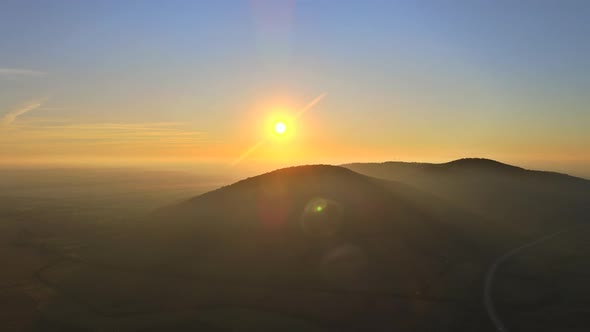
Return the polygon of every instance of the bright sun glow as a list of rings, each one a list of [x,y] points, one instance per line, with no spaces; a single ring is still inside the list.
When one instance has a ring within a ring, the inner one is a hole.
[[[274,129],[277,134],[284,134],[286,132],[287,128],[286,124],[283,122],[277,122],[274,127]]]

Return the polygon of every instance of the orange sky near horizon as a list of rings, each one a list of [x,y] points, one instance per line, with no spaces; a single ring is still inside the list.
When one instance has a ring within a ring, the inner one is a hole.
[[[284,98],[269,98],[268,102],[256,101],[241,118],[228,119],[221,133],[201,132],[184,123],[71,123],[67,121],[51,121],[31,115],[22,120],[18,117],[0,127],[0,165],[24,166],[45,165],[98,165],[155,167],[181,165],[192,165],[197,169],[206,166],[219,171],[230,171],[234,168],[265,170],[299,164],[397,161],[442,162],[469,157],[484,157],[531,168],[556,170],[589,177],[586,170],[590,160],[578,157],[586,155],[584,145],[567,149],[557,140],[553,146],[537,146],[534,140],[528,142],[505,137],[499,142],[495,135],[488,138],[481,136],[475,139],[470,132],[450,138],[433,130],[430,136],[423,135],[424,131],[413,132],[400,122],[373,129],[370,136],[357,134],[355,130],[358,120],[352,126],[349,119],[340,122],[327,116],[326,108],[333,107],[329,100],[335,96],[329,96],[315,104],[303,115],[295,119],[297,111],[309,104],[302,99],[298,102]],[[270,132],[277,120],[288,118],[288,138],[273,136]],[[263,144],[238,163],[234,161],[262,140]],[[24,105],[22,109],[30,109],[41,108]]]

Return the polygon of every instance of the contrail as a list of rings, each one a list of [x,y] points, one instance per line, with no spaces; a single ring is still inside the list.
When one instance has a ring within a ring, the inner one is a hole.
[[[296,119],[300,117],[323,99],[326,95],[328,94],[324,92],[314,99],[309,103],[299,110],[296,113],[294,118]],[[266,141],[266,139],[261,139],[261,140],[242,154],[242,155],[232,162],[232,166],[235,166],[263,145]]]
[[[4,115],[0,120],[0,125],[4,126],[8,126],[9,125],[13,122],[20,116],[26,113],[36,109],[40,107],[42,103],[38,102],[36,102],[27,105],[23,107],[10,112]]]

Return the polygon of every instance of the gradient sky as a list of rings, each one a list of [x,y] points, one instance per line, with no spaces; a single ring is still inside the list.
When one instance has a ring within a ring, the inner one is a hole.
[[[243,166],[397,160],[439,162],[464,157],[485,157],[533,168],[551,169],[590,177],[590,2],[586,1],[168,1],[5,1],[0,2],[0,163],[187,162],[228,166],[264,137],[269,117],[275,112],[295,112],[323,93],[327,95],[293,124],[290,140],[268,141],[239,163]]]

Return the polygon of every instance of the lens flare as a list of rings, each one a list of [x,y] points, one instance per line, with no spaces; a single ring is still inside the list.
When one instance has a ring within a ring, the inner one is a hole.
[[[301,225],[304,232],[309,235],[314,236],[331,236],[335,234],[339,231],[341,219],[341,205],[335,201],[319,197],[315,197],[308,201],[301,214]]]

